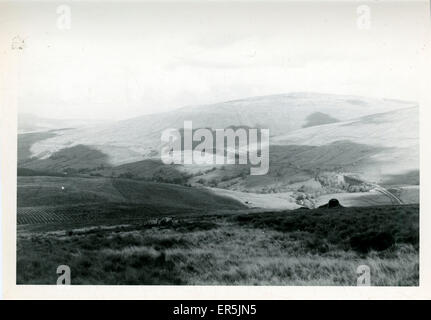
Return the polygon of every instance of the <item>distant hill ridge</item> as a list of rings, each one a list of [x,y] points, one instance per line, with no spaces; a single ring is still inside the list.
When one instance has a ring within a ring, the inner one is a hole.
[[[319,112],[339,121],[344,121],[378,113],[390,111],[414,106],[413,102],[403,102],[395,100],[362,98],[354,96],[345,96],[311,93],[292,93],[248,98],[207,105],[182,108],[168,112],[143,116],[111,123],[91,126],[59,132],[57,136],[36,142],[30,148],[32,156],[40,158],[47,158],[55,152],[77,145],[86,145],[107,154],[111,164],[115,165],[137,161],[156,156],[159,150],[161,132],[167,128],[183,128],[184,121],[191,120],[194,128],[226,128],[232,126],[242,126],[268,128],[272,137],[279,136],[302,128],[308,122],[307,117],[314,113]]]

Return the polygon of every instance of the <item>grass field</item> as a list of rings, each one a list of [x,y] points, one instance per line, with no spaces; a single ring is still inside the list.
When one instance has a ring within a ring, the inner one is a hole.
[[[70,265],[72,284],[146,284],[213,285],[332,285],[355,286],[357,279],[356,269],[360,265],[369,265],[371,272],[371,284],[378,286],[417,286],[419,282],[419,205],[358,208],[319,209],[311,210],[301,209],[283,212],[247,213],[237,210],[213,213],[196,212],[173,215],[166,212],[155,213],[148,207],[148,214],[136,214],[134,220],[113,208],[111,219],[101,219],[61,220],[43,223],[33,222],[22,223],[18,226],[17,257],[17,284],[56,284],[56,266],[63,264]],[[134,212],[145,211],[137,207],[133,207]]]
[[[60,177],[30,176],[28,177],[18,177],[17,203],[19,208],[50,207],[72,209],[76,206],[84,207],[88,205],[103,208],[123,204],[127,207],[141,205],[205,210],[209,208],[214,209],[239,209],[244,207],[239,201],[216,195],[203,188],[195,188],[172,184],[133,180],[129,179],[95,177],[91,178],[77,177]]]

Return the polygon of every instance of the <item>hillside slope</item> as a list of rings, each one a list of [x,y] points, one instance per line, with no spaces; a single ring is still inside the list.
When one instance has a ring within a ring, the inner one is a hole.
[[[273,144],[281,145],[326,146],[342,141],[347,141],[351,143],[364,145],[375,150],[371,155],[364,151],[364,156],[358,155],[356,147],[352,151],[346,150],[340,159],[349,160],[353,165],[348,170],[353,171],[361,175],[366,179],[381,183],[393,176],[408,175],[419,170],[419,110],[416,106],[393,111],[366,116],[354,120],[301,129],[273,139]],[[315,155],[315,158],[325,157],[324,152],[320,155]]]
[[[17,201],[18,207],[35,207],[70,206],[88,204],[99,204],[104,205],[112,203],[137,204],[164,207],[200,209],[208,210],[225,209],[239,209],[245,207],[241,203],[230,198],[220,196],[201,188],[186,187],[177,185],[124,179],[60,177],[18,177]]]
[[[161,132],[167,128],[183,128],[184,121],[191,120],[194,128],[226,128],[230,126],[243,126],[269,128],[271,136],[277,136],[310,125],[310,116],[318,112],[318,116],[311,117],[313,125],[318,125],[320,120],[324,123],[337,121],[344,121],[379,112],[384,112],[416,105],[414,103],[391,100],[359,98],[357,97],[306,93],[295,93],[290,94],[255,97],[203,106],[187,107],[164,113],[149,115],[108,124],[61,132],[57,136],[37,142],[31,148],[32,155],[39,158],[47,158],[55,152],[65,148],[80,145],[85,145],[98,150],[106,154],[111,165],[116,165],[138,161],[158,155],[159,151]]]
[[[412,103],[389,100],[377,100],[353,97],[302,93],[251,98],[204,106],[182,108],[173,112],[151,115],[92,127],[19,135],[19,176],[51,175],[60,176],[73,176],[89,183],[88,187],[83,185],[84,192],[71,193],[72,201],[116,201],[134,203],[170,204],[182,206],[187,204],[172,200],[185,198],[193,202],[193,206],[204,208],[208,198],[209,207],[220,208],[227,198],[235,199],[246,206],[278,209],[302,206],[312,207],[334,195],[351,205],[386,204],[392,200],[379,193],[371,192],[375,185],[398,190],[404,203],[418,203],[419,190],[419,108]],[[269,165],[269,173],[263,176],[250,176],[250,165],[166,165],[161,163],[158,151],[162,129],[169,127],[182,128],[184,120],[193,120],[193,128],[204,127],[220,128],[233,127],[267,127],[271,129]],[[103,195],[95,191],[91,177],[99,177],[104,184],[116,192]],[[44,190],[46,181],[64,181],[60,180],[40,180],[41,190],[48,191],[46,195],[37,193],[42,203],[50,190]],[[68,198],[59,193],[58,198],[68,203]],[[156,195],[140,199],[141,194],[152,195],[156,189]],[[29,194],[31,198],[37,188],[37,182]],[[214,192],[224,197],[214,200]],[[182,185],[169,187],[163,182]],[[211,191],[203,191],[202,187],[209,187]],[[190,197],[194,191],[198,198]],[[129,179],[141,179],[146,181],[134,181]],[[29,190],[20,188],[18,192]]]

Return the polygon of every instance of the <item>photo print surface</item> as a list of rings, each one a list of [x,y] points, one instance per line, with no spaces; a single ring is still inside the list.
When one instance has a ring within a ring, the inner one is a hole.
[[[427,61],[423,51],[428,13],[422,3],[394,2],[315,2],[303,3],[281,2],[72,2],[9,3],[3,12],[12,18],[11,48],[18,70],[18,119],[16,284],[51,285],[113,285],[382,286],[419,286],[419,122],[421,66]]]

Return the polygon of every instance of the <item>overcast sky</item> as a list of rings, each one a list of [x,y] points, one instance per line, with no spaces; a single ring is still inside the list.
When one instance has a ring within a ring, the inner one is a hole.
[[[101,3],[92,5],[71,2],[71,30],[57,29],[57,4],[49,3],[1,8],[1,23],[9,25],[8,38],[18,35],[25,39],[25,47],[19,54],[19,111],[54,118],[96,118],[121,119],[145,114],[170,110],[183,106],[212,103],[251,96],[306,91],[392,98],[418,101],[420,93],[421,69],[424,63],[424,51],[429,49],[424,41],[429,21],[429,13],[426,4],[369,4],[371,11],[371,29],[365,30],[357,29],[358,3],[343,5],[315,3],[306,5],[245,3],[229,4],[179,4]]]

